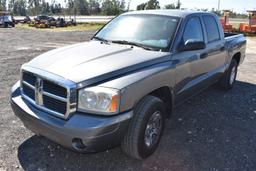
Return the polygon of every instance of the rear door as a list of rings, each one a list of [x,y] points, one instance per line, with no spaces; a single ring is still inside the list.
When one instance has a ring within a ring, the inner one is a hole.
[[[206,47],[207,51],[206,52],[207,66],[207,70],[209,78],[209,84],[213,83],[212,82],[217,80],[225,70],[225,59],[226,55],[225,44],[224,35],[222,30],[220,30],[219,22],[217,22],[217,18],[212,15],[203,15],[202,19],[203,19],[206,41]]]

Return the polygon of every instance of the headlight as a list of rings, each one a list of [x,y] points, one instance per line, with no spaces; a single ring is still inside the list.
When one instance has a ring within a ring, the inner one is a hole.
[[[78,109],[80,111],[88,112],[89,113],[100,114],[109,115],[118,113],[119,109],[119,91],[115,89],[108,88],[102,87],[90,87],[92,88],[87,88],[79,90]]]

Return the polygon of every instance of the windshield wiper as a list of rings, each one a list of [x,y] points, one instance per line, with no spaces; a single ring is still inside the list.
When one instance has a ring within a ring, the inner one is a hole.
[[[113,43],[122,44],[135,46],[140,47],[146,50],[156,51],[160,50],[157,48],[153,48],[142,44],[128,41],[124,40],[117,40],[113,41],[110,41]]]
[[[95,36],[95,37],[92,38],[95,39],[107,44],[109,44],[109,41],[103,38]]]

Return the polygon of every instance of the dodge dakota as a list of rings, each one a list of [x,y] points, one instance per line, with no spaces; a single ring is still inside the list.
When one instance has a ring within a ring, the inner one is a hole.
[[[187,99],[214,84],[226,90],[231,89],[235,83],[238,67],[243,61],[245,56],[246,38],[240,34],[224,33],[218,18],[215,14],[206,12],[179,10],[150,10],[148,11],[139,11],[125,13],[113,19],[95,34],[89,42],[84,42],[53,50],[39,56],[22,66],[20,80],[13,86],[11,96],[11,105],[14,112],[21,120],[27,128],[36,133],[75,151],[83,153],[89,153],[103,151],[121,145],[122,150],[128,155],[137,159],[142,159],[148,157],[156,150],[163,132],[166,119],[170,118],[176,107]]]

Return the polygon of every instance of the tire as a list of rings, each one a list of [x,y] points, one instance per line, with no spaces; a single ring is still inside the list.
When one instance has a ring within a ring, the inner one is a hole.
[[[134,110],[134,115],[129,125],[128,131],[121,145],[122,151],[129,156],[136,159],[142,159],[146,158],[152,154],[157,148],[162,135],[164,129],[165,119],[166,118],[164,102],[160,99],[156,97],[152,96],[145,96],[136,106]],[[152,134],[155,130],[156,134]]]
[[[8,27],[8,23],[4,23],[4,28],[7,28]]]
[[[235,83],[237,74],[238,62],[234,59],[232,59],[231,63],[228,69],[218,83],[218,85],[221,89],[225,90],[229,90],[232,89]]]

